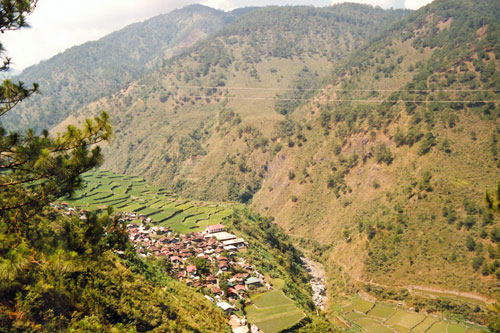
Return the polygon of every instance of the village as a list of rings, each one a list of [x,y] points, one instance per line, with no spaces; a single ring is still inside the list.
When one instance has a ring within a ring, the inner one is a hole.
[[[250,332],[259,332],[258,327],[248,323],[241,311],[249,297],[253,293],[272,289],[271,285],[265,281],[264,276],[245,259],[244,254],[248,247],[248,243],[243,239],[226,231],[226,227],[221,224],[207,226],[204,232],[194,232],[187,234],[180,234],[167,227],[155,226],[149,217],[132,212],[116,214],[121,222],[126,222],[129,238],[140,257],[153,257],[163,261],[165,269],[170,276],[203,293],[205,297],[219,307],[228,315],[233,332],[241,333]],[[78,216],[81,220],[86,220],[86,211],[70,207],[65,203],[51,205],[68,216]]]

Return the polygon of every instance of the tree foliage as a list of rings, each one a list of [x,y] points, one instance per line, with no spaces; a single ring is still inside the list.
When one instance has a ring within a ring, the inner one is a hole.
[[[102,161],[101,149],[97,144],[110,139],[111,129],[107,114],[103,113],[93,119],[87,119],[80,128],[69,126],[66,131],[53,137],[46,130],[39,135],[33,130],[9,132],[0,126],[0,332],[110,331],[116,329],[123,331],[224,331],[226,326],[222,313],[218,311],[206,300],[175,281],[163,277],[156,268],[139,260],[130,242],[123,222],[112,216],[112,208],[100,217],[95,213],[77,214],[70,219],[48,205],[62,196],[69,196],[82,185],[81,174],[99,165]],[[18,29],[26,25],[25,16],[35,8],[36,1],[20,0],[5,0],[0,2],[0,32]],[[0,87],[0,118],[16,105],[37,91],[37,86],[27,90],[22,83],[5,80]],[[2,71],[8,70],[9,59],[5,59]],[[121,260],[114,252],[122,253]],[[200,318],[213,318],[207,322]]]

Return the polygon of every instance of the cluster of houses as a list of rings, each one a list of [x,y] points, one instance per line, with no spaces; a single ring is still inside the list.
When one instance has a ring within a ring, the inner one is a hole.
[[[140,256],[154,256],[165,261],[170,274],[190,286],[206,290],[206,297],[214,302],[226,312],[230,313],[238,301],[245,298],[250,290],[265,286],[270,289],[270,285],[264,282],[264,276],[251,265],[238,252],[245,250],[249,245],[243,239],[225,231],[225,226],[221,224],[208,226],[203,233],[176,234],[168,228],[156,226],[148,227],[142,224],[130,223],[127,227],[130,239]]]
[[[249,296],[250,291],[261,287],[265,287],[270,290],[271,286],[265,282],[263,275],[247,262],[242,252],[245,252],[248,245],[245,240],[227,232],[224,225],[220,224],[208,226],[204,232],[197,232],[186,234],[179,234],[166,227],[151,225],[149,217],[132,212],[118,214],[120,220],[127,223],[129,238],[140,257],[156,257],[164,262],[170,275],[192,287],[201,289],[207,298],[229,314]],[[69,216],[78,215],[82,220],[86,219],[86,211],[73,209],[65,203],[51,205]],[[246,320],[233,315],[234,321],[233,332],[248,332]],[[251,332],[258,332],[258,328],[252,324]],[[141,224],[135,223],[139,221],[143,222]]]
[[[86,220],[87,218],[88,211],[80,209],[76,209],[72,207],[71,208],[67,202],[63,202],[61,203],[50,203],[49,205],[53,208],[57,210],[64,215],[69,216],[67,217],[77,216],[82,220]]]

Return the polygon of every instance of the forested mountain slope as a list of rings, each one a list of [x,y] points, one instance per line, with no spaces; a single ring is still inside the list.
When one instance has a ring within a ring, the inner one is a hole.
[[[214,36],[168,62],[165,67],[130,85],[128,89],[86,107],[80,114],[91,114],[100,109],[109,109],[116,129],[115,139],[106,150],[108,158],[104,167],[121,173],[143,174],[154,182],[164,184],[182,193],[203,198],[239,200],[245,202],[257,191],[264,176],[264,164],[274,156],[275,138],[286,113],[296,107],[297,103],[275,103],[274,99],[278,93],[283,98],[304,99],[311,94],[296,88],[314,88],[330,67],[389,23],[403,16],[405,11],[389,11],[356,4],[344,4],[325,8],[301,7],[269,7],[246,14]]]
[[[227,13],[199,5],[192,5],[142,22],[133,24],[98,40],[73,47],[47,60],[26,69],[16,79],[28,84],[35,82],[40,85],[41,95],[36,96],[18,106],[2,121],[6,127],[21,128],[49,129],[86,104],[115,92],[160,66],[163,61],[187,48],[231,22],[243,12]]]
[[[347,4],[318,9],[306,7],[264,8],[247,14],[215,35],[172,59],[161,69],[142,78],[117,94],[102,99],[80,110],[80,116],[91,115],[102,109],[109,109],[116,131],[114,141],[105,149],[109,157],[104,166],[118,172],[144,175],[154,182],[165,185],[183,194],[203,198],[249,202],[293,235],[313,244],[328,265],[332,300],[338,291],[366,289],[370,281],[383,289],[405,290],[414,285],[471,292],[493,299],[500,295],[500,228],[495,195],[490,196],[490,209],[484,199],[486,190],[495,194],[500,177],[499,156],[500,31],[498,21],[500,6],[497,1],[436,0],[431,4],[402,18],[406,12],[383,10],[361,5]],[[460,309],[468,318],[486,323],[483,312],[464,307]],[[339,267],[348,274],[338,283]]]
[[[271,216],[292,234],[320,241],[328,262],[344,267],[354,282],[358,280],[408,288],[417,285],[479,293],[495,299],[500,293],[500,226],[499,215],[485,203],[485,190],[495,194],[500,175],[499,151],[500,31],[498,21],[500,5],[497,1],[470,1],[438,0],[404,18],[351,56],[344,64],[335,69],[329,83],[314,97],[314,101],[296,110],[289,119],[294,125],[284,139],[292,143],[283,148],[268,165],[265,180],[252,203]]]

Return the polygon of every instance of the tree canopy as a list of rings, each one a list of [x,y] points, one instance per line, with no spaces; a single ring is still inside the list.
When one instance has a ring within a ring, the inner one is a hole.
[[[95,213],[67,217],[48,205],[63,196],[71,196],[75,190],[82,186],[82,173],[99,166],[103,159],[99,143],[110,140],[111,128],[107,114],[103,113],[93,119],[87,119],[81,127],[68,126],[65,132],[52,135],[46,130],[36,134],[35,130],[19,131],[8,131],[0,125],[0,332],[110,331],[114,329],[130,331],[223,331],[226,325],[221,312],[215,310],[201,295],[194,294],[186,287],[163,276],[158,269],[139,260],[128,238],[124,224],[112,214],[111,208],[100,217]],[[26,18],[35,8],[37,2],[32,0],[0,0],[0,32],[27,27]],[[38,91],[37,85],[27,88],[21,83],[6,79],[0,86],[0,119],[16,105]],[[4,57],[0,71],[7,72],[11,59]],[[214,318],[209,323],[198,319],[202,317]],[[123,254],[122,259],[115,255],[116,250]],[[5,56],[2,48],[0,56]]]

